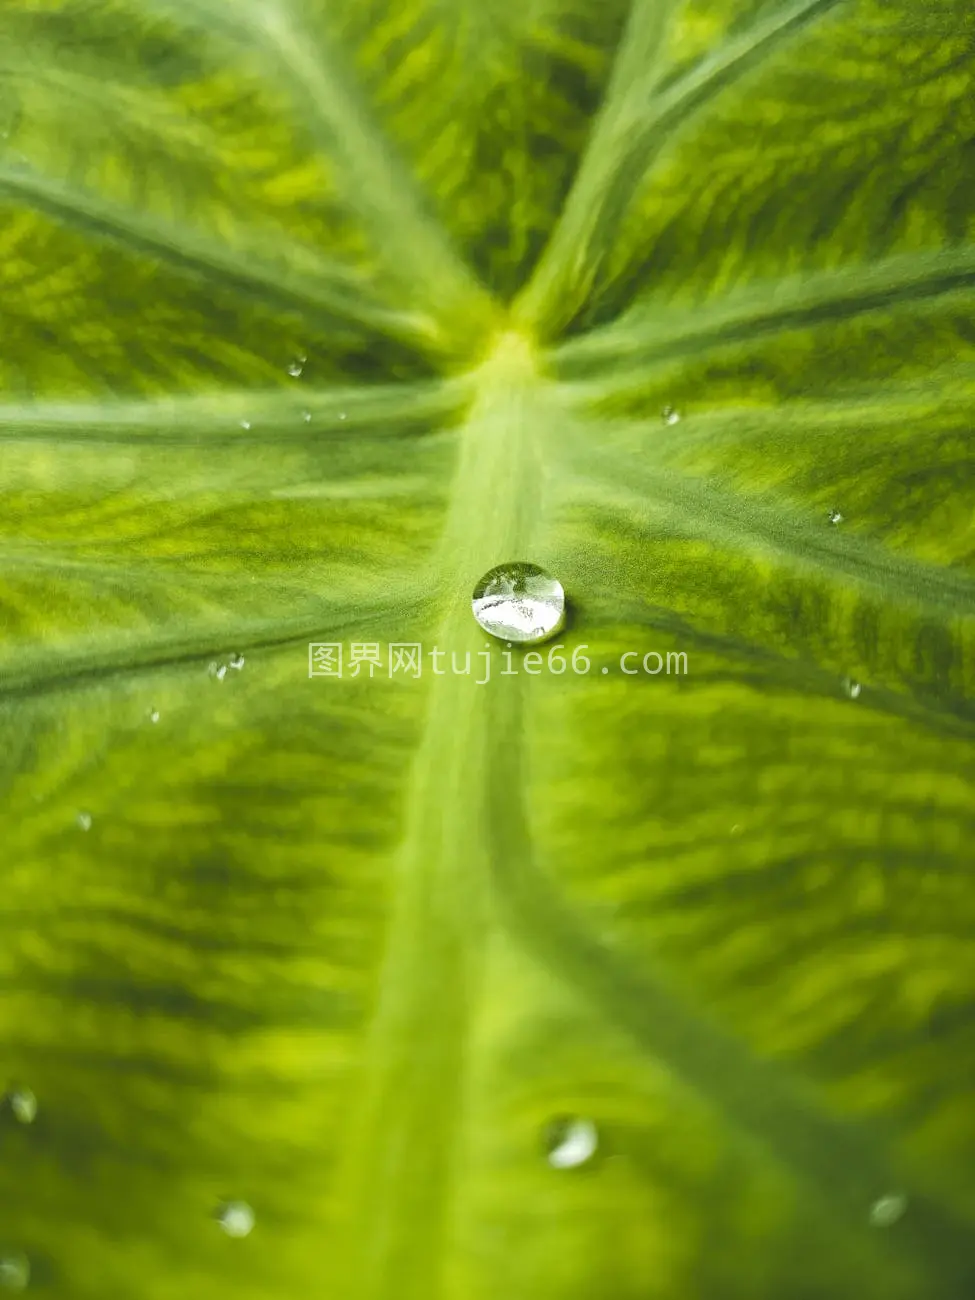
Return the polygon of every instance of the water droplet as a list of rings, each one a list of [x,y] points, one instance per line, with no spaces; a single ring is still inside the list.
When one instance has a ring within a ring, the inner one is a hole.
[[[251,427],[251,422],[243,418],[240,422],[240,427],[245,430],[249,430]]]
[[[661,414],[664,424],[671,426],[676,425],[681,419],[681,413],[669,405],[664,407]]]
[[[311,421],[312,417],[312,413],[309,411],[303,411],[303,419],[306,423]]]
[[[562,1117],[555,1120],[548,1126],[546,1134],[546,1156],[551,1167],[558,1169],[576,1168],[588,1162],[594,1155],[598,1147],[598,1132],[591,1120],[574,1117]]]
[[[609,671],[609,669],[606,665],[601,668],[601,673],[604,675],[608,675]]]
[[[221,682],[224,680],[227,672],[227,665],[215,662],[211,662],[208,667],[208,674],[212,677]]]
[[[21,1124],[28,1125],[33,1123],[37,1113],[37,1099],[32,1090],[26,1087],[14,1087],[8,1093],[6,1099],[15,1118]]]
[[[11,1255],[0,1258],[0,1287],[14,1291],[23,1291],[27,1286],[30,1279],[30,1267],[28,1258],[23,1255]]]
[[[291,362],[288,366],[288,374],[294,378],[300,377],[303,371],[306,358],[302,357]]]
[[[563,627],[565,612],[565,594],[560,583],[538,565],[522,562],[512,562],[495,567],[481,578],[473,592],[472,607],[475,619],[484,631],[498,638],[521,644],[538,644],[556,633]]]
[[[79,811],[76,816],[76,823],[81,830],[86,832],[91,829],[92,821],[92,817],[90,813],[86,811]]]
[[[848,677],[844,679],[843,688],[848,697],[852,699],[858,698],[861,693],[861,684],[852,678]]]
[[[906,1211],[907,1205],[907,1197],[901,1193],[888,1193],[874,1202],[870,1210],[870,1221],[874,1226],[883,1227],[890,1226],[898,1221]]]
[[[730,833],[733,835],[737,835],[741,834],[742,830],[742,826],[739,824],[734,824],[731,826]]]
[[[844,517],[840,511],[835,509],[830,509],[828,516],[829,522],[834,525],[836,525],[843,521]]]
[[[148,716],[151,723],[155,724],[159,722],[161,716],[159,710],[154,707],[150,709]]]
[[[339,412],[338,419],[343,421],[347,419],[347,412]]]
[[[254,1211],[250,1205],[242,1201],[230,1201],[222,1205],[217,1212],[217,1219],[224,1232],[229,1236],[235,1238],[242,1238],[248,1236],[254,1227],[255,1219]]]
[[[238,671],[242,670],[245,664],[245,658],[243,654],[239,653],[235,653],[229,660],[229,667],[234,670]]]

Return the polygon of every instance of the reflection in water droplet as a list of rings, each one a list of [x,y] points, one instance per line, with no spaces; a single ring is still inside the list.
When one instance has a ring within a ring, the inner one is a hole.
[[[484,631],[498,638],[521,644],[536,644],[549,638],[562,628],[565,614],[565,595],[560,583],[538,565],[522,562],[512,562],[495,567],[481,578],[473,592],[472,607],[475,619]]]
[[[81,830],[86,831],[90,830],[92,823],[92,817],[90,813],[86,811],[79,811],[76,816],[76,823]]]
[[[230,668],[239,671],[245,666],[245,659],[244,654],[236,653],[229,659],[229,664]]]
[[[30,1277],[30,1268],[28,1258],[23,1255],[12,1255],[0,1258],[0,1287],[14,1291],[21,1291],[27,1287]]]
[[[891,1193],[880,1198],[870,1207],[870,1221],[874,1226],[885,1227],[896,1223],[903,1215],[907,1207],[907,1197],[901,1193]]]
[[[224,1232],[230,1237],[241,1238],[248,1236],[254,1227],[255,1217],[253,1210],[245,1201],[232,1201],[224,1204],[218,1209],[217,1218]]]
[[[836,509],[831,509],[828,515],[829,522],[834,525],[836,525],[843,521],[844,516]]]
[[[861,684],[852,678],[844,678],[843,687],[845,692],[849,698],[854,699],[858,698],[861,692]]]
[[[36,1118],[37,1110],[37,1099],[32,1090],[26,1087],[17,1087],[10,1090],[7,1095],[7,1101],[14,1116],[19,1123],[26,1125],[32,1124]]]
[[[662,411],[662,419],[665,424],[670,426],[675,425],[681,420],[681,413],[671,406],[665,406]]]
[[[546,1134],[546,1153],[548,1162],[553,1168],[562,1169],[575,1168],[588,1162],[598,1149],[598,1132],[591,1120],[574,1117],[562,1117],[553,1121],[548,1127]]]

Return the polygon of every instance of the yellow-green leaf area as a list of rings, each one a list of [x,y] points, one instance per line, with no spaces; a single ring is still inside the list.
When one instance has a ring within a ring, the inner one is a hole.
[[[975,16],[962,0],[6,0],[0,8],[0,1278],[0,1287],[65,1300],[294,1300],[968,1300],[975,1291],[975,485],[971,435],[975,402]],[[490,639],[471,617],[471,593],[483,573],[513,560],[540,565],[565,587],[569,617],[555,640],[528,650]]]

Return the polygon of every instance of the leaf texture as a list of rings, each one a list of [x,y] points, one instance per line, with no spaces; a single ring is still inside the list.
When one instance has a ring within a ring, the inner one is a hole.
[[[338,1297],[353,1300],[968,1300],[975,1289],[975,703],[975,180],[975,18],[964,0],[6,0],[0,10],[0,1052],[8,1095],[0,1114],[0,1283],[64,1300]],[[479,576],[511,559],[543,564],[567,591],[568,624],[538,658],[486,638],[470,615]],[[559,1168],[550,1145],[576,1119],[592,1124],[596,1147],[576,1168]],[[255,1216],[246,1240],[221,1229],[221,1208],[241,1201]],[[342,677],[315,675],[311,644],[342,648]],[[393,670],[393,645],[420,647],[421,675]],[[28,1123],[16,1090],[38,1100]]]

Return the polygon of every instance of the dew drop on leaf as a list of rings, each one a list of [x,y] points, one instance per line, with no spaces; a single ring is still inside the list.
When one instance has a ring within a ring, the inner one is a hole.
[[[870,1210],[870,1221],[874,1226],[883,1227],[890,1226],[898,1221],[904,1213],[907,1207],[907,1198],[901,1193],[891,1193],[883,1196],[873,1203]]]
[[[150,722],[154,724],[159,722],[161,716],[159,710],[155,708],[151,708],[148,715]]]
[[[861,692],[861,684],[852,678],[845,678],[843,684],[843,688],[848,697],[852,699],[858,698]]]
[[[844,516],[837,509],[831,509],[828,515],[829,522],[834,525],[836,525],[843,521]]]
[[[92,817],[90,813],[86,811],[79,811],[76,816],[76,824],[82,831],[86,831],[90,830],[92,823]]]
[[[240,421],[240,427],[245,430],[249,430],[251,427],[251,421],[244,419]]]
[[[592,1159],[598,1147],[598,1134],[595,1124],[587,1119],[576,1117],[562,1117],[553,1121],[548,1127],[546,1133],[546,1158],[551,1167],[557,1169],[567,1169],[579,1167]]]
[[[250,1205],[243,1201],[229,1201],[220,1206],[216,1217],[225,1234],[234,1238],[242,1238],[248,1236],[254,1227],[255,1219],[254,1212]]]
[[[664,424],[670,426],[676,425],[681,419],[681,413],[671,406],[665,406],[662,411],[662,419]]]
[[[18,1086],[11,1089],[8,1093],[6,1099],[14,1118],[21,1124],[28,1125],[33,1123],[37,1113],[37,1099],[31,1089],[23,1086]]]
[[[311,412],[306,410],[302,413],[304,422],[310,422],[312,417]]]
[[[234,670],[238,671],[242,670],[245,664],[245,658],[243,654],[236,653],[229,659],[229,667]]]
[[[30,1279],[30,1268],[28,1258],[23,1255],[10,1255],[0,1258],[0,1288],[12,1291],[23,1291],[27,1286]]]
[[[339,420],[343,421],[347,419],[347,412],[340,412],[338,416]]]
[[[294,378],[300,377],[303,372],[304,366],[307,359],[305,356],[300,356],[291,362],[288,367],[288,374]]]
[[[227,673],[227,666],[224,664],[219,664],[215,662],[211,662],[208,667],[208,674],[213,678],[222,683]]]
[[[563,627],[565,612],[565,594],[560,583],[539,566],[525,562],[511,562],[493,568],[480,579],[473,592],[472,608],[475,619],[483,630],[493,636],[519,644],[536,644],[550,638]]]

